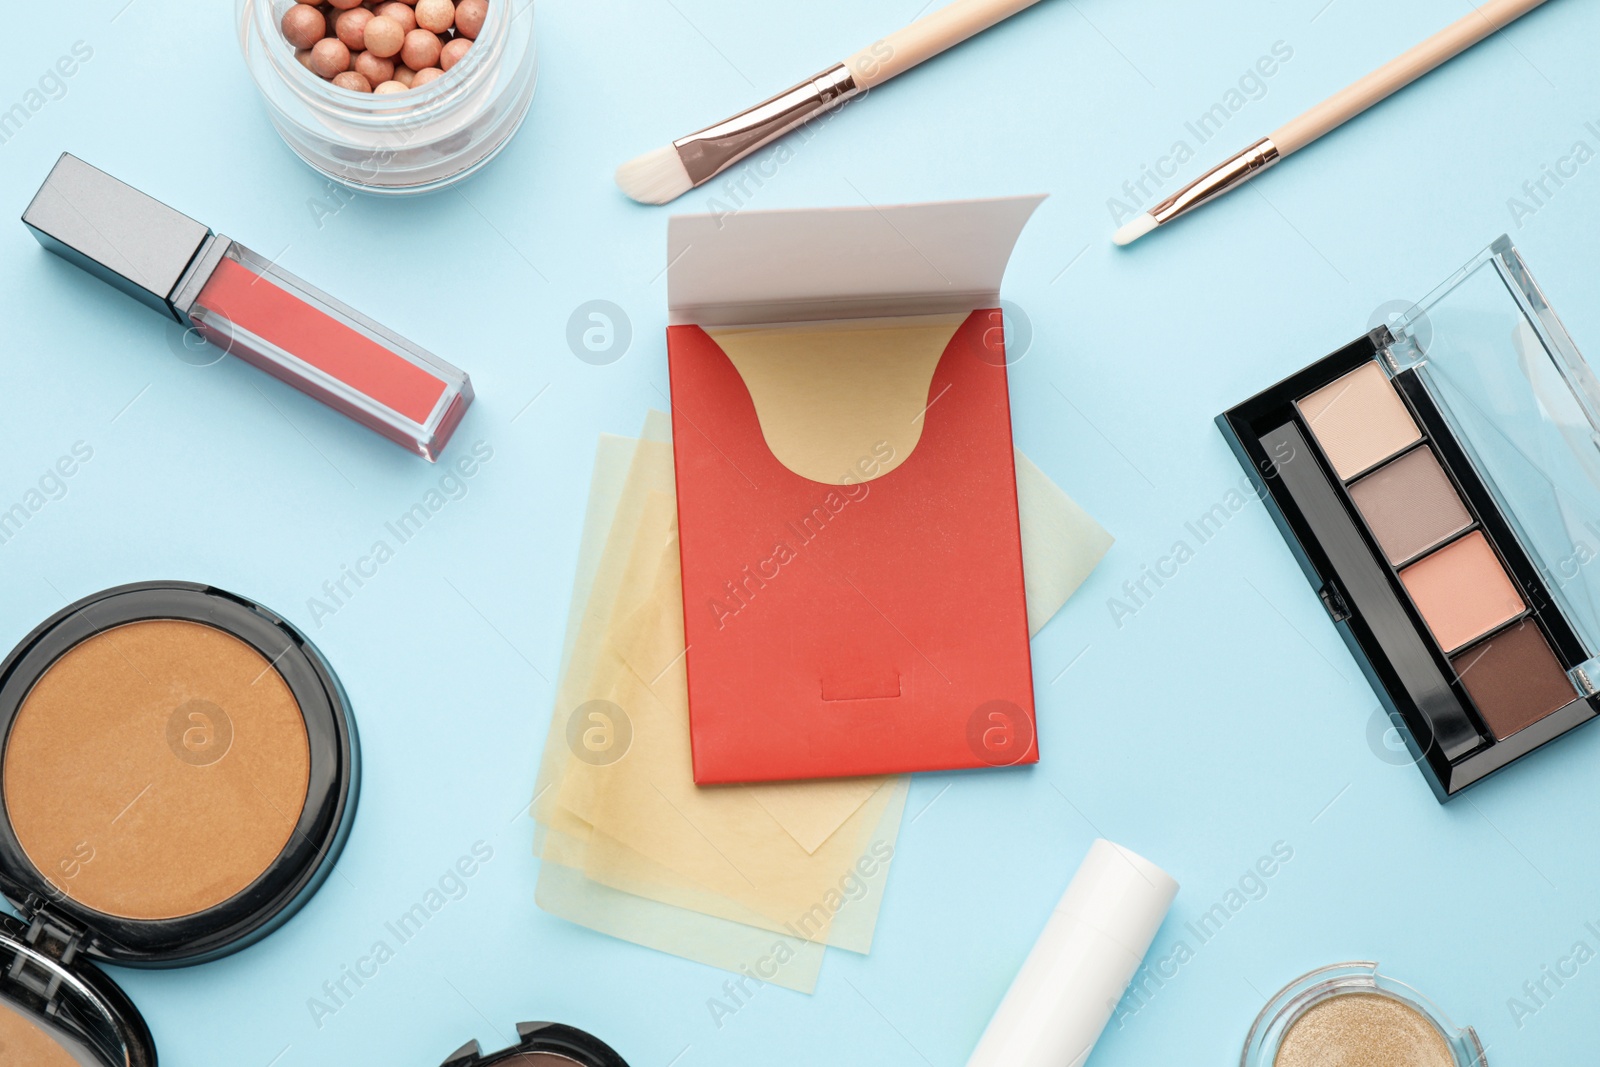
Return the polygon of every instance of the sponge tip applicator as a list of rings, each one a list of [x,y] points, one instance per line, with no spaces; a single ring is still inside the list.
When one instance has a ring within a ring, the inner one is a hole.
[[[1113,236],[1114,243],[1119,246],[1127,246],[1157,228],[1157,222],[1153,215],[1147,213],[1143,213],[1118,229]]]

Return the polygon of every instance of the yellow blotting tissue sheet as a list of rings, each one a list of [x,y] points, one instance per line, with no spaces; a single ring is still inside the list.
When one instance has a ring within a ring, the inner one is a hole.
[[[533,803],[540,871],[536,902],[545,911],[609,935],[802,992],[813,991],[826,946],[869,952],[904,811],[908,777],[698,787],[693,784],[670,442],[666,416],[652,412],[640,439],[600,438],[568,624],[561,680]],[[1103,557],[1112,539],[1020,453],[1017,466],[1030,627],[1036,633]]]

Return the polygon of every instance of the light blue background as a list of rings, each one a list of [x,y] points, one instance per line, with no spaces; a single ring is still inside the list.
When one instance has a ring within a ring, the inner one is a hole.
[[[472,373],[478,396],[447,459],[483,440],[494,459],[337,614],[313,626],[307,603],[444,474],[246,366],[184,364],[162,319],[41,251],[19,223],[0,225],[0,506],[9,506],[80,439],[94,457],[0,552],[0,644],[8,645],[65,602],[113,584],[162,577],[209,581],[269,604],[309,631],[352,693],[367,763],[360,816],[335,877],[288,927],[240,955],[182,972],[114,973],[148,1018],[169,1067],[435,1063],[471,1036],[502,1047],[518,1019],[557,1019],[595,1030],[640,1067],[827,1063],[960,1067],[1093,836],[1106,835],[1153,858],[1184,885],[1152,957],[1198,948],[1173,980],[1106,1034],[1092,1064],[1229,1063],[1266,996],[1305,969],[1371,957],[1480,1031],[1495,1065],[1586,1061],[1600,1007],[1600,962],[1590,963],[1519,1027],[1506,1003],[1600,922],[1600,730],[1581,731],[1444,808],[1373,728],[1376,702],[1260,505],[1252,502],[1202,546],[1184,526],[1227,497],[1242,475],[1211,421],[1215,414],[1365,331],[1376,307],[1420,295],[1509,228],[1581,346],[1600,352],[1600,162],[1590,163],[1517,230],[1506,201],[1581,140],[1600,150],[1600,6],[1557,0],[1251,186],[1127,251],[1111,247],[1107,199],[1182,138],[1197,150],[1190,176],[1471,9],[1465,0],[1252,0],[1224,5],[1051,0],[848,108],[746,199],[758,209],[1050,192],[1017,248],[1004,291],[1032,321],[1033,344],[1012,371],[1016,442],[1120,539],[1095,576],[1034,644],[1043,762],[1030,770],[917,777],[873,954],[831,953],[814,997],[768,988],[718,1028],[706,1007],[726,975],[567,925],[536,910],[527,801],[546,728],[596,434],[633,432],[664,399],[665,211],[627,202],[610,182],[617,162],[750,104],[909,20],[916,0],[752,5],[716,0],[556,0],[540,8],[541,84],[529,121],[501,159],[458,191],[408,203],[359,199],[319,227],[310,206],[326,185],[279,142],[241,65],[228,3],[94,0],[35,9],[9,33],[0,108],[11,106],[79,39],[94,56],[0,151],[0,214],[14,218],[64,148],[232,235]],[[306,1004],[480,839],[495,851],[469,888],[319,1030]],[[564,341],[569,313],[589,299],[612,299],[632,317],[633,348],[609,367],[580,362]],[[1294,54],[1209,145],[1184,129],[1281,40]],[[1294,856],[1205,946],[1185,931],[1278,841]],[[1183,539],[1196,555],[1120,627],[1107,602]],[[713,188],[676,205],[707,211]]]

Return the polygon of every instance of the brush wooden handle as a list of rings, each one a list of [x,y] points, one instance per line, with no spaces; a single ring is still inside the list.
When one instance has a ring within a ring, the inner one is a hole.
[[[1032,5],[1039,0],[957,0],[859,51],[845,60],[858,87],[864,90],[874,87]]]
[[[1487,0],[1471,13],[1287,123],[1270,135],[1281,156],[1286,156],[1311,143],[1476,43],[1542,4],[1546,0]]]

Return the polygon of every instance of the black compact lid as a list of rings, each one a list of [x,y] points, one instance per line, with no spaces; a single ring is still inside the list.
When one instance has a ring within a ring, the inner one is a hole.
[[[157,1060],[152,1038],[142,1018],[122,991],[97,967],[78,956],[74,941],[42,920],[27,925],[11,917],[0,915],[0,1010],[10,1009],[25,1017],[85,1067],[155,1067]]]
[[[230,899],[204,911],[171,919],[134,919],[106,914],[81,904],[45,877],[23,850],[0,792],[0,890],[25,920],[46,920],[76,939],[74,951],[90,958],[134,966],[165,967],[200,963],[240,950],[284,924],[323,883],[340,853],[354,817],[359,785],[359,747],[344,692],[317,650],[289,624],[263,607],[213,587],[183,582],[151,582],[113,588],[75,602],[35,629],[0,664],[0,738],[6,742],[28,691],[62,655],[94,635],[134,621],[171,619],[192,621],[216,627],[254,648],[283,678],[300,707],[306,725],[310,758],[307,803],[282,853],[254,882]]]
[[[512,1067],[524,1056],[541,1053],[568,1058],[580,1067],[629,1067],[620,1055],[599,1039],[581,1030],[560,1024],[541,1022],[523,1022],[516,1027],[520,1038],[518,1044],[497,1052],[485,1054],[477,1040],[470,1041],[445,1060],[441,1067],[490,1067],[497,1064]]]
[[[168,301],[188,267],[212,233],[209,228],[69,154],[62,154],[22,217],[42,246],[156,309],[181,319]]]

